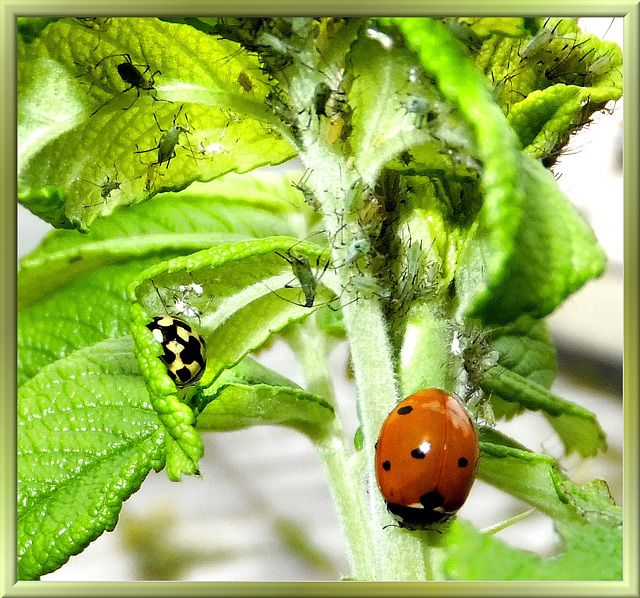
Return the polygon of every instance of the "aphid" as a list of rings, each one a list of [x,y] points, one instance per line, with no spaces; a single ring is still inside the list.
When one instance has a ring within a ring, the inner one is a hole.
[[[248,50],[252,52],[260,50],[256,42],[256,37],[263,26],[264,19],[258,18],[218,18],[216,23],[213,27],[213,34],[218,35],[226,39],[229,39],[238,43]]]
[[[318,256],[316,263],[315,272],[306,256],[301,252],[296,250],[294,245],[284,254],[274,252],[287,261],[291,266],[294,275],[305,297],[305,303],[300,303],[289,300],[272,290],[273,293],[288,302],[306,308],[326,306],[333,311],[339,311],[335,308],[330,304],[337,299],[335,297],[327,302],[322,304],[316,304],[317,289],[319,282],[330,265],[330,260],[327,261],[321,271],[318,273],[320,266],[320,256]],[[297,288],[290,284],[286,284],[283,288]],[[357,297],[344,304],[347,305],[357,300]]]
[[[353,241],[345,253],[345,265],[350,266],[360,258],[371,252],[371,243],[368,238],[362,236]]]
[[[352,125],[348,121],[348,117],[346,120],[342,114],[337,113],[331,117],[327,125],[327,127],[324,138],[329,146],[333,146],[334,143],[339,140],[346,141],[350,136],[353,129]]]
[[[352,233],[352,236],[348,243],[347,250],[343,252],[343,258],[340,263],[334,262],[333,267],[335,269],[344,266],[350,267],[359,260],[368,254],[373,251],[372,243],[363,227],[358,227],[358,230]],[[331,244],[335,247],[339,246],[344,248],[347,244],[343,240],[343,236],[342,232],[348,226],[346,222],[335,233]],[[338,236],[341,239],[338,241]]]
[[[307,170],[300,180],[296,183],[292,181],[291,186],[300,191],[303,195],[305,203],[311,207],[314,211],[318,211],[321,207],[320,203],[311,189],[307,183],[309,177],[312,171]]]
[[[584,44],[589,40],[585,40],[579,43],[574,43],[568,51],[564,55],[562,54],[567,48],[569,44],[566,44],[558,53],[552,64],[545,69],[545,77],[550,80],[566,77],[568,76],[572,81],[575,78],[579,63],[583,62],[596,49],[593,48],[581,56],[579,60],[571,60],[574,54],[574,50]]]
[[[162,73],[158,70],[154,71],[148,76],[146,76],[151,69],[148,64],[134,64],[129,53],[123,54],[115,54],[107,56],[98,61],[94,68],[97,68],[101,63],[110,58],[117,57],[124,57],[125,61],[117,65],[117,71],[121,79],[130,86],[108,100],[91,113],[92,116],[114,99],[127,92],[132,89],[136,89],[136,98],[125,110],[131,108],[135,102],[140,96],[140,91],[145,91],[154,92],[149,94],[154,101],[169,101],[167,100],[160,100],[155,94],[155,76]],[[145,67],[143,71],[139,71],[138,67]]]
[[[298,281],[303,293],[305,297],[305,302],[303,306],[308,308],[313,306],[316,297],[318,281],[327,269],[329,262],[326,264],[324,269],[320,275],[315,274],[306,256],[293,248],[289,248],[285,254],[275,252],[290,264],[294,275]],[[289,285],[285,285],[285,288],[293,288]]]
[[[113,191],[121,189],[121,184],[118,180],[118,171],[114,162],[115,176],[113,180],[107,175],[105,175],[105,179],[102,184],[98,184],[83,178],[79,177],[75,180],[81,180],[99,188],[102,201],[95,203],[86,205],[83,207],[92,207],[106,202]]]
[[[352,277],[349,282],[356,289],[356,293],[365,297],[376,296],[381,299],[391,299],[391,288],[385,287],[379,279],[372,275],[367,273],[361,273]]]
[[[199,318],[202,313],[198,307],[191,305],[189,298],[191,294],[193,294],[198,297],[202,296],[204,292],[204,288],[199,284],[194,282],[187,285],[182,284],[178,286],[178,294],[174,296],[174,304],[176,312],[183,314],[188,317],[195,317]]]
[[[559,20],[553,28],[547,28],[546,25],[536,33],[519,53],[519,57],[523,60],[531,59],[538,56],[540,54],[545,51],[549,43],[555,35],[556,30],[561,21]]]
[[[432,106],[431,102],[427,99],[421,96],[413,94],[409,94],[402,105],[407,114],[416,114],[415,125],[417,128],[421,128],[425,117],[429,120],[430,113]]]
[[[238,74],[237,81],[246,92],[250,92],[253,88],[253,84],[251,80],[247,74],[242,71]]]
[[[262,70],[270,76],[277,75],[279,71],[281,76],[287,77],[282,72],[285,68],[291,65],[296,61],[300,65],[309,69],[315,71],[314,67],[300,59],[301,50],[277,36],[263,30],[255,38],[255,43],[263,48],[258,49],[263,58],[263,63]],[[284,25],[290,31],[292,31],[291,23]],[[283,38],[292,39],[289,34],[283,34]],[[270,49],[265,50],[265,47]]]
[[[166,168],[168,168],[170,162],[176,155],[175,147],[178,143],[181,134],[187,134],[191,131],[188,120],[188,116],[185,112],[185,119],[187,123],[187,128],[175,123],[183,106],[181,106],[173,120],[173,125],[169,130],[162,129],[154,112],[153,116],[160,131],[164,133],[161,137],[157,146],[146,150],[139,150],[133,153],[143,153],[158,150],[158,154],[157,161],[152,165],[160,165],[166,162]]]
[[[486,396],[481,386],[483,379],[497,364],[500,356],[498,351],[494,350],[487,336],[481,330],[464,332],[454,331],[451,348],[452,355],[462,356],[463,364],[458,376],[456,391],[460,397],[464,397],[469,406],[474,405],[478,416],[491,425],[496,422],[489,396]]]
[[[397,301],[402,304],[413,299],[420,292],[419,285],[420,271],[422,260],[422,243],[418,241],[414,241],[410,243],[405,255],[405,267],[397,283]]]
[[[384,197],[381,197],[370,191],[364,198],[363,204],[358,211],[358,222],[362,228],[366,231],[369,237],[373,238],[378,236],[383,225],[387,215]]]
[[[326,82],[321,82],[316,87],[314,98],[314,110],[316,115],[330,118],[338,115],[343,112],[346,102],[346,93],[340,89],[334,90]]]
[[[205,158],[209,158],[214,155],[219,155],[225,152],[227,150],[223,144],[213,142],[205,145],[201,141],[196,147],[197,152],[201,157]]]
[[[161,361],[166,365],[167,373],[178,388],[194,385],[203,375],[206,365],[206,345],[204,339],[184,320],[168,314],[156,316],[147,326],[156,340],[162,345],[164,352],[160,357]]]
[[[331,93],[331,87],[325,82],[320,82],[316,87],[313,100],[314,104],[314,111],[317,116],[330,116],[327,112],[327,107]]]
[[[507,114],[509,114],[513,93],[522,94],[513,88],[513,80],[518,76],[519,69],[515,69],[515,71],[511,72],[503,77],[496,81],[496,77],[494,71],[491,71],[491,80],[494,86],[494,95],[499,101],[505,105]],[[508,96],[503,99],[503,94]],[[509,64],[506,68],[508,73]],[[508,89],[506,84],[510,84]]]
[[[459,41],[470,49],[478,51],[482,45],[481,39],[471,26],[466,23],[453,18],[448,18],[443,20],[451,32]]]
[[[400,527],[416,530],[423,529],[431,524],[444,522],[455,514],[465,502],[473,484],[479,457],[479,445],[475,426],[466,410],[458,400],[443,390],[431,388],[416,393],[400,402],[392,411],[383,424],[376,447],[375,469],[379,488],[388,510],[399,522]]]
[[[298,242],[283,253],[275,251],[275,254],[287,261],[291,267],[294,276],[298,284],[304,295],[304,303],[299,303],[288,299],[279,294],[265,284],[270,291],[282,299],[293,304],[308,308],[319,305],[315,303],[318,284],[331,263],[329,258],[319,273],[321,256],[319,255],[316,260],[316,265],[312,266],[304,252],[297,248]],[[283,288],[297,288],[299,287],[287,282]],[[318,231],[309,236],[320,235],[323,231]],[[328,305],[330,309],[335,310],[328,304],[336,299],[333,299],[324,305]]]
[[[587,73],[596,76],[603,75],[611,69],[612,59],[610,56],[602,56],[590,65],[587,69]]]
[[[604,55],[600,57],[585,69],[583,73],[578,73],[578,75],[583,77],[583,84],[592,84],[593,79],[604,75],[612,71],[612,57]]]
[[[413,160],[413,156],[407,149],[399,154],[398,159],[404,166],[408,166]]]
[[[195,148],[199,157],[203,159],[210,159],[223,153],[231,151],[240,140],[240,138],[236,138],[232,145],[226,146],[222,143],[220,143],[226,135],[229,129],[229,125],[233,122],[237,124],[241,123],[243,119],[241,119],[231,111],[226,112],[221,109],[222,114],[227,118],[227,122],[222,129],[218,138],[218,142],[214,142],[200,141]]]
[[[112,19],[112,17],[82,17],[80,18],[75,18],[74,20],[84,27],[87,28],[99,31],[105,31],[108,29],[109,23]]]

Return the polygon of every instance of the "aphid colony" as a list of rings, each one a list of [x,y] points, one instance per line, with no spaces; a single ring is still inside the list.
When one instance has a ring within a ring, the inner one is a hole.
[[[571,19],[558,19],[553,22],[548,18],[539,30],[528,40],[523,42],[511,52],[509,62],[499,74],[493,71],[488,73],[494,85],[497,98],[508,114],[511,105],[524,99],[531,91],[557,84],[574,85],[584,87],[594,86],[612,76],[618,70],[614,67],[612,56],[607,54],[597,56],[594,42],[590,36],[576,33],[571,26]],[[503,44],[512,43],[507,40]]]
[[[464,406],[453,396],[440,389],[428,389],[416,393],[400,402],[389,415],[382,427],[376,447],[376,474],[381,493],[390,512],[399,519],[401,527],[417,528],[441,522],[452,516],[464,503],[473,483],[479,455],[478,440],[475,426]],[[304,296],[301,307],[315,307],[319,281],[328,267],[347,267],[360,271],[360,264],[368,268],[353,278],[357,296],[376,295],[392,310],[399,311],[429,292],[430,267],[427,257],[432,249],[410,235],[392,249],[401,269],[384,276],[376,261],[389,247],[389,240],[397,238],[397,224],[391,215],[396,213],[399,192],[397,178],[388,175],[357,209],[361,231],[345,249],[342,264],[311,264],[308,258],[294,247],[278,255],[287,262]],[[181,317],[200,318],[202,310],[190,300],[204,296],[203,286],[195,282],[176,286],[170,299],[172,309],[167,309],[164,299],[156,289],[167,312],[154,317],[148,327],[163,349],[162,360],[169,376],[179,389],[194,385],[202,378],[206,365],[206,343],[198,332]],[[346,95],[341,77],[335,87],[321,82],[316,88],[311,116],[329,124],[332,137],[327,138],[329,145],[348,136],[348,111]],[[135,90],[136,97],[124,110],[131,108],[144,92],[158,103],[155,84],[160,72],[145,64],[135,63],[129,54],[115,54],[99,60],[96,67],[110,59],[123,59],[116,64],[116,72],[126,87],[119,95]],[[135,154],[156,153],[148,168],[170,167],[181,138],[193,130],[181,105],[174,114],[171,125],[163,127],[154,112],[153,117],[161,135],[155,146],[136,150]],[[429,125],[443,116],[441,106],[418,93],[407,93],[398,99],[399,108],[417,129]],[[270,32],[247,31],[248,37],[263,48],[271,48],[271,57],[280,56],[281,66],[293,59],[294,50]],[[103,184],[91,183],[99,187],[102,200],[107,200],[111,193],[120,189],[117,169],[114,163],[115,177],[106,176]],[[320,207],[304,176],[295,186],[315,211]],[[469,45],[477,45],[472,30],[452,22],[448,26]],[[242,71],[235,81],[247,95],[253,91],[253,81]],[[287,107],[277,95],[269,99],[275,112],[285,119]],[[406,75],[411,90],[419,81],[419,70],[413,66]],[[525,61],[536,54],[535,48],[526,47],[520,57]],[[118,96],[114,96],[95,110],[94,116]],[[411,162],[412,156],[406,151],[401,159]],[[560,72],[560,62],[554,68]]]
[[[136,61],[129,53],[117,53],[107,54],[94,63],[85,62],[75,63],[81,70],[79,77],[90,80],[91,87],[97,85],[102,88],[117,91],[99,105],[90,113],[90,117],[100,118],[109,107],[112,111],[129,111],[143,96],[152,98],[154,105],[164,103],[165,106],[174,103],[169,100],[158,97],[157,82],[162,73],[159,69],[153,69],[145,56],[144,48],[140,46],[141,60]],[[196,130],[190,125],[188,114],[183,109],[185,105],[181,105],[176,109],[172,109],[168,126],[161,126],[161,120],[166,121],[167,109],[163,109],[160,119],[154,110],[150,113],[160,134],[152,148],[140,149],[137,145],[134,154],[144,154],[150,152],[157,152],[151,162],[140,160],[145,169],[142,174],[134,175],[129,183],[146,175],[144,191],[154,191],[157,176],[164,176],[156,170],[163,165],[167,170],[172,160],[177,156],[179,147],[188,152],[193,160],[208,160],[216,157],[227,149],[220,143],[208,143],[205,139],[198,144],[198,152],[194,150],[187,136]],[[84,204],[85,209],[107,203],[114,193],[122,192],[125,182],[119,180],[118,169],[114,162],[115,175],[105,174],[102,182],[80,177],[73,179],[100,188],[100,201]],[[95,20],[75,20],[83,26],[95,30],[98,37],[111,24],[106,19],[95,27]],[[253,85],[247,74],[242,72],[238,76],[237,85],[249,92]],[[101,43],[100,39],[92,54],[96,53]],[[142,118],[136,116],[136,122],[142,122]],[[222,132],[221,140],[226,132],[226,127]],[[234,118],[229,112],[229,121]],[[132,100],[124,100],[132,95]]]

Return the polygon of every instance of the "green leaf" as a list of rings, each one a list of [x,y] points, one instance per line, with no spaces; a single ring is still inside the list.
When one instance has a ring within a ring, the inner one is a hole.
[[[304,202],[299,191],[292,188],[287,178],[266,173],[250,175],[228,175],[212,183],[194,183],[188,190],[178,194],[166,193],[126,211],[117,211],[109,219],[96,221],[90,233],[83,235],[73,231],[55,231],[45,238],[39,248],[23,259],[18,274],[18,383],[21,384],[48,363],[106,338],[129,334],[129,311],[125,291],[132,279],[144,269],[163,260],[238,238],[294,232],[294,226],[304,232],[302,213]]]
[[[550,388],[557,374],[556,352],[551,335],[545,321],[533,319],[525,316],[507,326],[490,330],[487,335],[490,340],[491,348],[499,353],[498,363],[511,371],[536,383],[546,388]]]
[[[171,301],[181,285],[200,284],[204,293],[193,297],[190,307],[200,313],[189,319],[207,343],[207,367],[198,387],[207,387],[226,369],[230,368],[268,339],[270,335],[295,320],[303,318],[334,297],[321,283],[314,291],[312,306],[306,307],[305,294],[309,297],[310,289],[304,294],[300,288],[285,288],[291,284],[298,284],[287,259],[289,250],[295,250],[295,255],[307,261],[309,273],[317,282],[319,278],[330,278],[330,272],[324,270],[323,251],[319,247],[287,237],[271,237],[217,247],[160,264],[144,272],[129,290],[132,307],[133,334],[137,344],[136,352],[143,374],[148,381],[152,402],[169,433],[187,458],[181,458],[179,470],[168,463],[167,470],[171,479],[179,478],[181,472],[193,474],[202,452],[202,444],[192,428],[194,413],[176,394],[176,390],[159,359],[161,348],[146,327],[152,316],[170,311],[177,314]]]
[[[491,369],[498,364],[520,378],[526,379],[538,384],[546,389],[550,388],[557,374],[556,354],[552,339],[544,320],[537,320],[524,316],[506,326],[483,330],[471,327],[457,336],[467,375],[467,381],[473,389],[482,388],[491,398],[491,406],[496,419],[504,418],[509,419],[526,408],[518,403],[517,391],[511,388],[510,396],[505,399],[500,395],[497,388],[491,388],[491,383],[496,374]]]
[[[579,405],[556,396],[542,386],[499,365],[492,368],[483,376],[482,387],[487,392],[494,393],[506,401],[513,401],[531,410],[542,410],[564,443],[566,455],[576,451],[583,457],[595,456],[599,450],[606,451],[606,437],[595,416],[592,412]]]
[[[485,42],[475,62],[487,75],[494,86],[497,99],[514,123],[516,130],[523,126],[530,135],[532,125],[547,137],[546,145],[554,151],[545,157],[551,165],[557,154],[568,140],[570,133],[588,122],[593,113],[603,108],[607,102],[620,99],[622,92],[622,51],[614,42],[600,40],[592,34],[581,33],[575,19],[537,19],[529,37],[517,41],[496,36]],[[524,112],[533,116],[531,124],[520,118]],[[561,107],[556,101],[563,96],[567,104]],[[555,148],[551,139],[558,141]],[[555,120],[556,128],[551,122]]]
[[[182,193],[165,193],[154,197],[152,201],[114,212],[109,218],[96,220],[89,234],[82,235],[75,231],[52,231],[36,250],[22,260],[18,280],[18,304],[21,309],[71,283],[85,273],[120,262],[156,254],[161,260],[164,253],[190,253],[217,244],[242,238],[268,236],[276,234],[292,234],[296,229],[287,222],[295,218],[297,228],[304,219],[300,217],[302,201],[299,192],[291,188],[288,181],[280,176],[263,173],[242,176],[231,174],[210,183],[195,183]]]
[[[508,115],[510,123],[516,131],[527,153],[536,158],[546,158],[559,151],[565,144],[570,133],[581,124],[584,101],[589,98],[589,92],[585,89],[573,86],[555,85],[542,90],[532,91],[527,97],[513,106]]]
[[[469,525],[459,520],[452,525],[446,537],[447,557],[445,568],[448,578],[469,581],[622,581],[622,526],[595,526],[584,523],[557,523],[556,528],[563,541],[563,554],[546,559],[511,547],[497,539],[479,532]]]
[[[48,186],[38,189],[34,189],[18,181],[18,201],[28,209],[35,215],[50,223],[56,227],[62,227],[66,224],[64,212],[64,204],[66,197],[63,191],[53,186]]]
[[[433,106],[439,96],[434,88],[427,89],[421,82],[411,83],[407,82],[407,72],[416,65],[408,51],[399,49],[387,50],[376,40],[367,35],[366,30],[362,28],[348,55],[348,63],[354,78],[348,93],[349,104],[353,112],[350,123],[353,129],[349,137],[349,143],[354,156],[357,170],[366,182],[373,185],[381,168],[395,156],[408,147],[424,141],[428,138],[427,133],[416,126],[416,120],[426,118],[425,114],[411,113],[402,107],[414,97],[424,99],[426,105]]]
[[[592,112],[585,109],[594,98],[593,89],[588,87],[568,86],[560,83],[542,90],[535,90],[528,94],[526,98],[512,106],[509,115],[509,121],[519,135],[526,152],[534,157],[553,162],[574,132],[588,122]],[[604,102],[619,98],[616,87],[610,94],[599,93]]]
[[[17,31],[22,41],[26,43],[31,43],[38,37],[48,24],[57,20],[57,18],[37,17],[17,17]]]
[[[326,431],[334,416],[334,408],[324,399],[303,390],[295,384],[249,358],[246,358],[235,367],[222,373],[213,385],[203,390],[198,400],[207,405],[197,418],[197,429],[204,431],[220,431],[235,430],[254,425],[287,425],[308,434],[313,438]]]
[[[579,519],[579,515],[564,502],[557,486],[557,478],[561,476],[558,464],[549,457],[524,450],[500,444],[488,443],[483,440],[483,434],[481,429],[480,434],[480,443],[481,457],[478,469],[478,478],[535,507],[555,519]]]
[[[59,567],[104,532],[114,530],[123,501],[136,491],[151,469],[160,470],[164,463],[165,440],[158,418],[149,401],[144,383],[132,354],[133,347],[130,338],[104,341],[45,367],[18,390],[18,579],[35,579]]]
[[[557,463],[550,457],[534,453],[490,429],[479,429],[481,457],[478,470],[478,477],[538,509],[555,519],[576,523],[580,523],[589,516],[602,517],[607,523],[621,518],[621,509],[612,505],[610,499],[603,501],[602,497],[585,495],[585,490],[578,487],[562,473]]]
[[[538,163],[521,153],[516,136],[496,103],[485,81],[444,25],[432,19],[390,19],[405,35],[408,45],[414,49],[446,99],[456,105],[475,133],[478,156],[482,163],[481,184],[484,194],[483,205],[462,256],[456,283],[460,300],[460,316],[480,318],[485,324],[506,324],[524,313],[537,317],[548,315],[570,294],[591,278],[600,274],[604,267],[605,257],[592,232],[559,189],[553,176]]]
[[[593,232],[559,188],[552,174],[538,162],[522,154],[518,188],[525,193],[517,204],[492,204],[485,199],[479,215],[479,226],[465,247],[456,280],[461,302],[460,311],[471,317],[478,317],[486,324],[500,325],[508,323],[524,313],[539,319],[551,313],[571,294],[589,280],[603,273],[606,257]],[[511,229],[512,238],[507,242],[501,238],[505,228]],[[499,263],[500,269],[492,278],[493,265]]]
[[[17,317],[18,367],[18,386],[33,377],[46,365],[71,354],[78,349],[90,346],[107,338],[117,338],[130,334],[129,323],[129,303],[127,299],[126,290],[133,279],[158,260],[159,256],[129,261],[125,263],[107,266],[72,280],[65,286],[19,312]]]
[[[195,180],[210,180],[230,171],[244,172],[262,165],[280,163],[295,155],[288,144],[274,132],[278,122],[264,100],[270,89],[255,57],[241,50],[237,44],[211,36],[186,25],[163,22],[152,18],[112,18],[99,30],[82,26],[77,20],[63,19],[49,25],[38,39],[19,53],[20,88],[19,97],[19,181],[34,188],[53,186],[66,194],[64,226],[86,230],[97,214],[110,214],[116,206],[138,203],[163,190],[180,190]],[[144,76],[150,89],[131,88],[121,77],[117,67],[130,61],[135,69]],[[248,92],[238,80],[242,73],[252,81]],[[170,139],[166,131],[180,125]],[[162,139],[165,149],[160,157],[159,145]]]
[[[478,36],[483,38],[492,35],[499,35],[507,37],[522,37],[526,34],[525,23],[526,19],[519,17],[484,17],[480,18],[467,18],[463,21],[468,24]]]
[[[549,391],[556,374],[555,349],[544,321],[523,317],[512,324],[482,333],[473,331],[463,336],[465,345],[462,351],[469,380],[474,388],[480,387],[491,399],[491,408],[496,419],[504,418],[509,419],[526,409],[542,411],[563,442],[567,455],[575,451],[584,457],[594,456],[597,452],[606,450],[606,437],[594,414],[583,407],[554,395]]]

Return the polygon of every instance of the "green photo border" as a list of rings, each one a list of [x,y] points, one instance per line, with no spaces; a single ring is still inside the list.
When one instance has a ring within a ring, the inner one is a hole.
[[[88,0],[0,0],[0,80],[1,84],[0,110],[3,135],[0,179],[3,232],[2,239],[3,288],[0,294],[1,309],[0,364],[2,371],[1,434],[0,516],[2,521],[0,543],[0,596],[232,596],[423,596],[427,595],[520,596],[556,595],[567,596],[639,596],[638,551],[639,519],[638,487],[639,417],[638,405],[639,319],[639,173],[636,165],[624,169],[624,414],[624,582],[117,582],[16,582],[15,560],[16,508],[15,458],[16,428],[15,392],[16,388],[16,284],[15,280],[16,244],[16,16],[153,16],[160,14],[167,16],[318,15],[337,16],[427,16],[431,15],[498,16],[624,16],[624,155],[626,164],[638,164],[640,130],[638,93],[640,46],[640,0],[605,1],[545,0],[515,2],[502,0],[481,3],[476,0],[450,0],[446,2],[332,0],[303,4],[298,0],[273,0],[267,4],[258,0],[237,0],[233,3],[216,1],[116,0],[95,5]]]

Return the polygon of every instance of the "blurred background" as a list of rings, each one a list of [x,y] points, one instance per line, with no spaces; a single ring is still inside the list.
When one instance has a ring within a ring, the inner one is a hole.
[[[205,435],[205,456],[201,463],[202,479],[188,478],[179,483],[171,483],[164,472],[150,474],[140,490],[125,503],[116,530],[103,536],[57,571],[42,578],[49,581],[121,581],[170,579],[196,581],[278,581],[335,580],[350,573],[337,519],[321,465],[310,442],[300,434],[282,427],[262,426],[240,431]],[[610,258],[605,274],[573,295],[547,320],[557,347],[560,373],[551,391],[594,412],[607,435],[608,452],[590,460],[563,456],[563,447],[544,418],[535,412],[520,416],[509,422],[499,422],[496,427],[533,450],[554,456],[574,482],[582,484],[597,478],[605,478],[617,503],[622,505],[622,448],[623,248],[622,101],[613,106],[613,115],[599,115],[574,138],[554,169],[564,190],[591,225]],[[529,506],[478,480],[459,515],[481,529],[527,510]],[[496,535],[511,545],[551,557],[560,547],[551,519],[537,512]],[[347,347],[343,343],[333,352],[334,381],[346,432],[352,437],[357,427],[353,386],[346,376]],[[32,251],[52,228],[18,205],[18,259]],[[258,356],[258,360],[300,384],[304,381],[294,355],[284,343],[278,342]],[[586,18],[579,21],[582,29],[622,45],[622,18]]]

